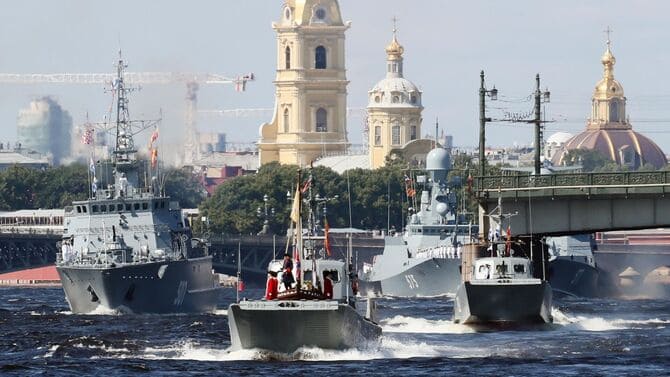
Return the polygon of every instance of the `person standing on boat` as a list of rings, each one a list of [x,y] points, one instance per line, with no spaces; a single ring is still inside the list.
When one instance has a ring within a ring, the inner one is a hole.
[[[329,271],[324,271],[324,284],[323,293],[326,299],[332,299],[333,297],[333,283],[331,279],[331,275]]]
[[[277,299],[278,291],[278,285],[277,272],[273,271],[268,271],[268,278],[266,286],[266,294],[265,296],[266,300],[272,300]]]
[[[293,268],[293,264],[290,253],[285,253],[284,258],[282,270],[283,271],[282,278],[282,282],[286,290],[290,289],[295,280],[292,272]]]

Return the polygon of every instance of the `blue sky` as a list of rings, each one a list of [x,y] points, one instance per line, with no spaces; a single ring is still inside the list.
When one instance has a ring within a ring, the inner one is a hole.
[[[600,59],[605,47],[605,27],[612,27],[613,51],[617,59],[614,76],[623,84],[628,101],[628,110],[634,129],[651,137],[665,150],[670,152],[670,89],[665,67],[670,66],[669,27],[670,2],[660,0],[554,1],[339,0],[343,16],[353,24],[347,34],[348,106],[361,109],[367,105],[367,91],[385,75],[385,45],[391,40],[391,18],[398,16],[399,39],[405,48],[405,76],[424,90],[424,133],[432,131],[436,116],[458,146],[476,146],[478,127],[477,93],[480,69],[486,70],[488,86],[495,85],[505,102],[491,103],[491,117],[502,117],[502,111],[527,112],[533,104],[521,101],[533,91],[535,73],[541,73],[543,85],[552,92],[552,102],[546,106],[548,117],[557,121],[548,125],[548,135],[556,131],[580,132],[589,113],[591,92],[603,73]],[[0,34],[0,73],[109,72],[120,44],[132,71],[188,71],[220,73],[232,76],[253,71],[258,79],[241,95],[228,86],[205,86],[200,91],[199,109],[270,108],[274,103],[275,35],[270,23],[280,17],[282,0],[227,0],[171,1],[10,0],[4,2]],[[16,113],[34,97],[52,94],[72,115],[76,124],[84,122],[86,112],[92,120],[101,119],[109,105],[109,97],[100,86],[50,85],[0,85],[1,141],[16,139]],[[132,117],[152,117],[163,110],[162,136],[176,140],[182,134],[185,90],[182,85],[146,86],[131,102]],[[230,117],[199,117],[200,129],[227,132],[229,142],[251,142],[257,139],[259,125],[270,116]],[[490,124],[488,131],[488,145],[529,144],[533,138],[532,129],[526,125]],[[362,117],[352,116],[348,123],[349,140],[362,143],[363,123]]]

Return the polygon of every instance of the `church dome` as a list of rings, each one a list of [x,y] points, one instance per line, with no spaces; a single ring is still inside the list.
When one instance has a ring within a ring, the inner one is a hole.
[[[599,130],[587,130],[575,136],[566,142],[563,147],[562,152],[555,155],[552,162],[556,165],[563,165],[565,156],[568,151],[580,149],[593,150],[599,151],[602,155],[606,157],[620,165],[626,165],[637,168],[645,164],[650,164],[657,168],[661,168],[665,166],[667,162],[665,155],[661,149],[650,139],[632,130],[604,129]]]
[[[387,56],[387,73],[386,77],[377,83],[369,93],[369,103],[368,107],[379,108],[392,108],[397,107],[422,108],[421,101],[421,92],[415,84],[403,77],[403,57],[404,49],[402,45],[398,42],[395,30],[391,43],[385,49]]]
[[[656,169],[662,168],[668,163],[663,151],[650,139],[639,133],[633,131],[626,114],[626,101],[622,85],[614,79],[613,68],[616,60],[611,50],[610,42],[608,39],[606,51],[601,59],[604,69],[603,77],[596,85],[592,100],[592,114],[585,131],[567,140],[559,152],[554,154],[551,162],[555,165],[565,165],[565,157],[569,151],[582,149],[598,151],[604,156],[621,166],[627,166],[636,169],[646,164],[653,165]]]
[[[575,135],[565,132],[557,132],[553,134],[547,139],[546,144],[551,145],[561,145],[565,143],[571,138]]]
[[[369,107],[421,107],[421,91],[410,81],[402,77],[387,77],[377,83],[369,93]]]

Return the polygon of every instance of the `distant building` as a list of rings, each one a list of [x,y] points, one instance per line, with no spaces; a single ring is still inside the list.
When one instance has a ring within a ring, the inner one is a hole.
[[[614,79],[613,70],[616,60],[611,50],[610,42],[608,39],[606,51],[601,59],[604,69],[603,77],[596,85],[592,99],[592,114],[587,123],[586,130],[566,141],[561,151],[552,156],[553,165],[565,165],[564,159],[569,151],[579,149],[596,150],[621,166],[627,166],[635,170],[645,164],[651,164],[656,168],[663,168],[667,163],[665,154],[652,140],[634,131],[626,114],[626,99],[622,85]]]
[[[411,162],[416,160],[419,166],[421,160],[425,161],[425,156],[436,144],[432,141],[427,143],[420,141],[422,117],[422,92],[410,81],[403,76],[403,59],[404,47],[398,42],[395,28],[393,38],[385,50],[387,55],[387,68],[386,77],[377,83],[369,92],[368,115],[370,168],[375,169],[385,165],[386,157],[393,153],[402,154],[405,159]]]
[[[283,164],[306,165],[321,156],[343,153],[348,146],[346,122],[347,88],[345,57],[345,32],[351,25],[343,22],[338,0],[285,0],[280,21],[273,23],[273,28],[277,33],[277,64],[275,106],[272,122],[261,125],[258,145],[260,164],[277,161]]]
[[[220,153],[214,152],[194,162],[192,167],[195,172],[199,174],[201,182],[209,195],[212,195],[218,186],[227,180],[235,177],[257,172],[259,164],[258,154],[254,152],[222,152]]]
[[[60,164],[63,159],[69,157],[71,153],[71,141],[72,119],[68,112],[64,110],[55,100],[49,97],[32,100],[28,108],[20,110],[17,122],[17,139],[22,148],[30,151],[34,151],[47,156],[52,159],[54,165]]]
[[[209,133],[204,133],[200,132],[202,133],[198,133],[199,141],[199,146],[201,154],[206,154],[216,152],[226,152],[226,134],[213,132]]]
[[[565,132],[556,132],[550,136],[547,140],[545,144],[544,152],[544,156],[545,160],[551,161],[554,156],[559,152],[560,152],[565,143],[571,139],[575,135]]]
[[[0,143],[0,172],[16,165],[21,167],[37,169],[45,169],[50,166],[49,160],[39,153],[19,148],[11,148],[9,143],[4,144]]]

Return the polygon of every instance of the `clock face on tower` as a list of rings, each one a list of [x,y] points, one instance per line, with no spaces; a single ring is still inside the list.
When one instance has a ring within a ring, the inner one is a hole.
[[[324,20],[326,17],[326,10],[323,8],[318,8],[315,12],[315,14],[316,18],[320,20]]]
[[[290,21],[291,17],[291,9],[288,7],[286,7],[284,11],[284,16],[285,20]]]

